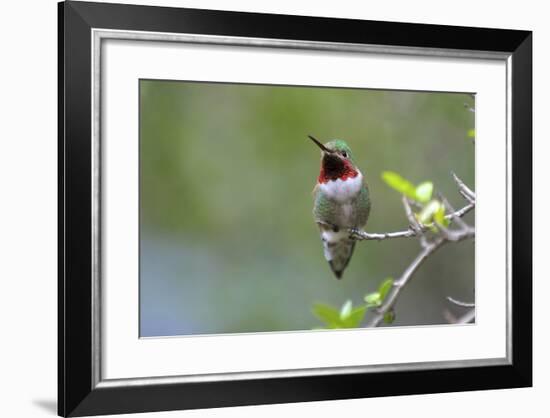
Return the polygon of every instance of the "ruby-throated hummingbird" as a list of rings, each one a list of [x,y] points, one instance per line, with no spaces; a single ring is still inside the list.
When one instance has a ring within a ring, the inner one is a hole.
[[[324,249],[324,255],[336,277],[340,279],[353,253],[355,242],[350,236],[350,230],[363,228],[368,219],[371,207],[368,187],[360,170],[354,163],[351,150],[345,141],[337,139],[328,142],[324,145],[312,136],[308,136],[321,150],[321,165],[320,172],[314,191],[314,204],[313,213],[315,221],[319,227]]]

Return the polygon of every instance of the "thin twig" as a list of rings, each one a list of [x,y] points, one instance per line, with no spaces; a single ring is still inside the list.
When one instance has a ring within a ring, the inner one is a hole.
[[[464,103],[464,106],[468,111],[473,112],[475,113],[475,109],[468,104],[466,103]]]
[[[350,231],[350,236],[356,240],[380,240],[398,238],[405,238],[417,236],[416,232],[411,229],[401,231],[384,233],[369,233],[362,231],[358,230],[354,230]]]
[[[443,204],[445,208],[451,210],[451,221],[455,221],[459,227],[458,231],[454,230],[450,230],[444,226],[436,223],[436,227],[444,234],[447,240],[452,241],[459,241],[465,238],[472,237],[475,235],[475,229],[466,224],[462,218],[456,216],[456,212],[450,203],[443,195],[439,194],[439,197]]]
[[[422,226],[417,219],[411,207],[409,199],[403,195],[402,200],[407,218],[409,222],[409,225],[419,238],[421,246],[424,248],[427,246],[427,240]]]
[[[414,212],[413,212],[411,207],[409,201],[405,195],[402,196],[402,201],[405,211],[406,216],[408,220],[410,226],[416,233],[418,235],[422,233],[422,227],[421,225],[416,218]]]
[[[447,300],[452,303],[458,306],[464,307],[471,308],[475,307],[475,303],[470,303],[457,300],[449,296],[447,296]]]
[[[476,197],[475,193],[467,186],[465,184],[454,172],[452,174],[453,178],[457,184],[460,194],[467,200],[471,203],[475,203]]]
[[[454,208],[453,207],[447,199],[440,193],[437,194],[439,198],[443,204],[445,209],[450,211],[451,213],[451,220],[452,220],[456,221],[459,227],[463,229],[467,227],[466,223],[459,217],[456,217]]]
[[[459,210],[453,213],[446,216],[447,219],[452,219],[457,217],[461,218],[462,217],[471,210],[475,207],[475,201],[474,201],[465,206]]]

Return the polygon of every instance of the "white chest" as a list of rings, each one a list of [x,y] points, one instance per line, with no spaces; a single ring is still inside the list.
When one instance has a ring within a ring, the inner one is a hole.
[[[337,179],[328,181],[327,183],[323,183],[319,186],[321,190],[327,197],[340,203],[344,203],[348,202],[356,197],[360,191],[362,186],[363,178],[362,174],[360,172],[355,178],[349,178],[345,180]]]

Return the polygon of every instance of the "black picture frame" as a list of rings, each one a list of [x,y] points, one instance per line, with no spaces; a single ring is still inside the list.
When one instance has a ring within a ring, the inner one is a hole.
[[[62,416],[76,416],[310,401],[532,386],[532,32],[524,31],[295,16],[67,1],[58,5],[59,40],[58,65],[59,100],[58,105],[59,144],[58,281],[59,354],[58,361],[58,413]],[[513,68],[511,80],[512,194],[511,222],[512,228],[511,303],[512,362],[506,365],[363,373],[224,381],[103,387],[94,383],[93,328],[93,288],[91,284],[92,259],[91,100],[91,32],[93,28],[250,37],[289,40],[319,41],[336,43],[503,52],[509,55]]]

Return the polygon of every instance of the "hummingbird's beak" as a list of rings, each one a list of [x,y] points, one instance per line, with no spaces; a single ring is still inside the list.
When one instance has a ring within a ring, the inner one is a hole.
[[[327,148],[320,142],[317,139],[310,135],[308,135],[308,138],[312,140],[321,150],[329,154],[335,152]]]

